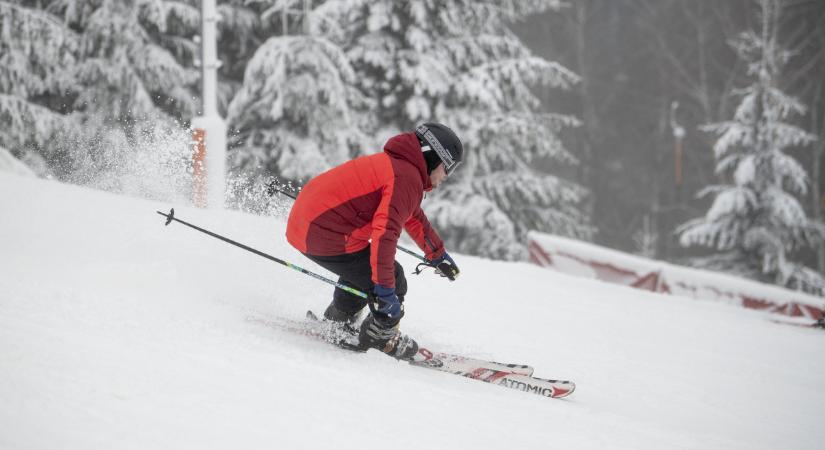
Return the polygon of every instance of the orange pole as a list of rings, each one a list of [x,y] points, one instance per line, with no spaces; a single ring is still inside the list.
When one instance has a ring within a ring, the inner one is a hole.
[[[197,207],[204,208],[206,205],[206,170],[205,161],[206,153],[205,136],[206,132],[202,129],[195,129],[193,132],[193,202]]]

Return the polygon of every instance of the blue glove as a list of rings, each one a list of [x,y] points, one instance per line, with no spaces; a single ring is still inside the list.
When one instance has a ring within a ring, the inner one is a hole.
[[[395,292],[395,288],[388,287],[380,285],[375,285],[373,291],[376,302],[376,312],[383,315],[388,319],[395,321],[400,320],[403,315],[403,306]]]
[[[447,277],[450,281],[454,281],[460,272],[455,262],[446,251],[442,255],[442,256],[429,262],[431,266],[435,267],[442,276]]]

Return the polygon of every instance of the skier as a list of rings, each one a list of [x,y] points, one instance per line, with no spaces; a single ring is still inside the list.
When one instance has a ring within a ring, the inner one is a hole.
[[[404,314],[404,298],[407,293],[407,284],[401,265],[395,260],[396,246],[403,227],[425,254],[425,260],[451,281],[460,273],[457,265],[445,250],[442,240],[430,224],[420,206],[424,193],[438,187],[462,163],[463,145],[451,129],[441,123],[424,123],[414,131],[400,134],[388,139],[383,152],[354,159],[317,176],[304,185],[289,215],[286,234],[288,242],[314,262],[338,275],[340,283],[356,288],[369,294],[369,301],[336,287],[331,302],[323,314],[327,320],[354,325],[368,301],[372,303],[371,312],[362,323],[359,333],[359,345],[362,349],[375,348],[399,359],[411,359],[418,351],[417,342],[399,331],[400,321]]]

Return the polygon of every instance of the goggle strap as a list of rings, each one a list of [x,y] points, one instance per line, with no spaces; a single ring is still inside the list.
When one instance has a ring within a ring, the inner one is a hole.
[[[444,148],[432,132],[425,126],[421,125],[416,130],[436,153],[444,164],[448,174],[455,170],[459,162],[454,160],[452,156],[447,149]]]

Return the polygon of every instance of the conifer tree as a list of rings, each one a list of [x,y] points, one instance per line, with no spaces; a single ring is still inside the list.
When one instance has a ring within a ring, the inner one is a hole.
[[[306,179],[345,161],[363,148],[362,121],[359,110],[363,108],[363,101],[354,86],[355,74],[347,57],[338,45],[320,35],[319,27],[326,26],[318,20],[309,0],[271,2],[271,7],[262,12],[263,21],[284,18],[283,35],[270,37],[256,51],[246,68],[243,84],[229,106],[228,118],[232,128],[236,130],[236,158],[235,165],[245,170],[278,177],[285,181]],[[294,26],[294,17],[300,17],[300,26]]]
[[[799,100],[784,93],[778,86],[782,68],[792,56],[777,43],[777,31],[779,4],[773,0],[762,0],[761,5],[761,32],[746,31],[731,43],[741,58],[746,61],[751,84],[738,91],[741,100],[732,120],[709,125],[705,129],[719,136],[713,148],[717,161],[716,172],[727,179],[727,183],[708,187],[700,192],[700,196],[713,195],[713,203],[705,215],[679,227],[680,241],[684,246],[699,245],[710,247],[718,251],[714,256],[697,260],[699,265],[726,270],[779,284],[821,293],[825,283],[821,275],[791,260],[793,251],[822,241],[825,236],[825,227],[807,217],[798,197],[807,194],[808,175],[800,163],[784,152],[787,148],[809,145],[816,138],[790,122],[794,115],[804,114],[806,108]]]
[[[331,28],[331,38],[340,40],[356,70],[359,90],[376,104],[376,120],[369,132],[383,139],[400,130],[411,130],[418,122],[441,121],[454,129],[464,142],[468,161],[425,207],[450,248],[469,253],[507,259],[519,259],[525,255],[523,240],[529,229],[587,238],[593,230],[579,208],[588,191],[566,179],[535,169],[541,160],[574,165],[578,160],[563,146],[558,134],[563,128],[579,124],[574,117],[542,111],[532,88],[540,84],[566,89],[577,81],[577,76],[561,65],[533,55],[509,27],[529,15],[562,5],[558,0],[496,1],[443,0],[377,1],[342,0],[330,2],[325,13],[338,16],[342,29]]]
[[[47,171],[43,158],[39,156],[39,149],[48,148],[57,133],[71,125],[71,121],[64,114],[66,97],[62,94],[72,86],[73,82],[66,70],[75,64],[79,40],[78,34],[72,30],[36,2],[17,0],[0,0],[0,146],[8,149],[16,156],[37,167],[41,171]]]
[[[34,150],[44,157],[56,175],[62,176],[84,167],[88,171],[102,159],[100,153],[115,147],[126,148],[138,141],[137,133],[150,133],[157,127],[175,127],[175,121],[186,121],[194,115],[197,103],[192,88],[198,77],[193,64],[197,47],[192,38],[200,23],[200,14],[193,1],[141,0],[126,2],[115,0],[56,0],[52,1],[0,0],[0,60],[0,112],[6,125],[0,133],[0,144],[13,149],[26,148]]]
[[[200,12],[195,2],[138,0],[130,2],[114,0],[58,0],[49,8],[80,34],[77,62],[71,74],[76,82],[75,110],[102,117],[107,121],[128,122],[137,118],[190,118],[196,113],[197,103],[192,91],[199,76],[193,65],[198,49],[192,38],[199,28]]]
[[[140,0],[126,2],[115,0],[56,0],[47,6],[48,10],[79,35],[74,64],[64,69],[67,78],[71,80],[67,93],[66,111],[74,125],[63,129],[55,144],[58,148],[49,154],[50,163],[63,177],[76,182],[90,183],[102,173],[117,170],[120,162],[153,136],[181,132],[184,123],[197,113],[198,103],[194,91],[199,76],[194,64],[198,47],[193,38],[199,27],[201,15],[196,1]]]
[[[218,57],[222,64],[218,71],[219,80],[218,87],[218,109],[225,118],[228,106],[243,84],[244,73],[249,61],[260,44],[270,37],[280,34],[280,29],[270,20],[262,21],[262,12],[269,6],[269,2],[265,0],[259,2],[246,0],[223,0],[217,3],[218,13],[221,19],[218,23]]]

